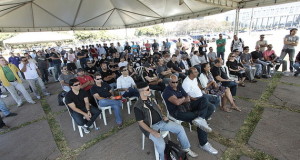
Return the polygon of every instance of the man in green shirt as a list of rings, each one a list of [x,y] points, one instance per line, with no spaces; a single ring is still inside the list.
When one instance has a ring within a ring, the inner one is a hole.
[[[22,99],[17,93],[16,89],[20,91],[23,95],[27,102],[32,103],[30,104],[35,104],[36,102],[32,100],[31,96],[29,94],[24,87],[20,78],[18,74],[20,71],[14,64],[8,64],[8,62],[2,57],[0,57],[0,82],[2,82],[4,87],[9,91],[13,98],[16,102],[18,107],[20,107],[23,103]]]
[[[219,34],[219,38],[216,42],[217,48],[217,57],[224,59],[223,60],[224,62],[225,47],[226,43],[226,39],[222,39],[222,34]]]

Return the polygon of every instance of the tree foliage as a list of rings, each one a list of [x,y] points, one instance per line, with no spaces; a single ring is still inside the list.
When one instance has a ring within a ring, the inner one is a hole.
[[[105,41],[109,41],[113,39],[114,39],[114,37],[106,32],[107,31],[75,31],[75,34],[74,35],[76,39],[83,42],[87,42],[90,41],[90,42],[98,40]]]
[[[135,34],[137,36],[156,36],[163,35],[165,31],[163,26],[159,25],[153,25],[155,26],[144,27],[136,29]]]

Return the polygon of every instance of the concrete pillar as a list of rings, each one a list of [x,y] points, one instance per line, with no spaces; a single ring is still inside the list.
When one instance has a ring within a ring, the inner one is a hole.
[[[235,24],[234,31],[234,35],[238,35],[239,29],[239,18],[240,10],[238,7],[236,10]]]

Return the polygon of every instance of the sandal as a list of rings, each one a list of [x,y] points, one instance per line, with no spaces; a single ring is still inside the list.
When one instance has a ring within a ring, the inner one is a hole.
[[[225,112],[228,112],[229,113],[233,111],[228,108],[222,107],[220,107],[220,111],[221,110]]]
[[[241,112],[242,110],[238,107],[230,107],[231,109]]]

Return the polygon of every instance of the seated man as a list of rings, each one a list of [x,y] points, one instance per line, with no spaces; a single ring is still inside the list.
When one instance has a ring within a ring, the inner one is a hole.
[[[144,69],[143,74],[144,79],[149,85],[150,89],[158,91],[162,91],[161,92],[165,89],[165,84],[162,82],[163,80],[156,76],[155,72],[150,68],[149,67],[145,67],[145,71]]]
[[[162,81],[166,84],[168,84],[169,80],[170,80],[169,78],[172,73],[171,69],[167,68],[166,64],[165,66],[164,64],[164,60],[161,58],[159,58],[157,64],[157,69],[156,71],[159,77],[160,78],[164,80]]]
[[[69,86],[71,87],[71,91],[68,92],[65,97],[65,102],[68,106],[70,111],[70,113],[76,123],[77,124],[82,127],[85,133],[89,133],[90,131],[88,130],[92,125],[101,112],[100,110],[93,106],[90,106],[88,95],[86,91],[82,89],[79,80],[74,78],[69,81]],[[84,117],[86,118],[84,120],[83,116]]]
[[[210,118],[215,109],[214,104],[210,103],[208,97],[203,95],[202,91],[198,86],[197,78],[199,74],[195,67],[190,67],[188,76],[183,80],[182,88],[177,86],[177,84],[171,82],[178,82],[177,77],[171,77],[170,85],[165,91],[163,95],[170,113],[172,115],[180,120],[186,121],[192,123],[197,127],[197,131],[199,139],[200,147],[204,150],[212,154],[216,154],[219,152],[213,148],[207,140],[207,132],[211,132],[212,130],[208,125],[206,121],[209,117]],[[184,106],[183,110],[179,110],[179,105],[183,105],[184,101],[186,103],[190,103],[190,107]]]
[[[270,72],[270,68],[275,66],[269,61],[264,61],[263,58],[263,54],[260,50],[260,46],[256,46],[255,49],[255,51],[251,52],[252,62],[253,60],[254,64],[261,64],[262,66],[263,75],[261,76],[264,78],[269,78],[271,77]]]
[[[262,68],[261,64],[255,64],[253,63],[251,54],[249,52],[249,47],[247,46],[243,48],[245,49],[244,50],[240,57],[241,61],[241,62],[246,69],[246,71],[245,69],[248,79],[249,77],[250,82],[254,82],[253,83],[257,82],[254,78],[254,77],[260,79]]]
[[[102,77],[100,74],[96,73],[94,79],[96,83],[91,89],[91,93],[98,102],[101,108],[102,107],[111,106],[114,112],[116,118],[116,122],[120,128],[122,126],[122,122],[121,111],[122,104],[121,100],[114,100],[114,98],[112,96],[112,92],[111,88],[107,83],[102,81]]]
[[[141,82],[136,85],[139,90],[140,96],[139,100],[135,103],[134,108],[135,116],[137,120],[141,130],[145,136],[152,140],[159,154],[160,160],[164,160],[165,140],[160,136],[160,131],[169,131],[177,135],[177,137],[184,151],[186,151],[189,155],[193,157],[199,156],[190,149],[190,144],[184,129],[182,126],[168,120],[168,118],[162,115],[161,109],[159,105],[149,99],[150,95],[151,95],[149,85],[145,82]]]
[[[102,75],[103,81],[109,84],[112,89],[116,88],[116,75],[112,70],[108,69],[108,68],[106,63],[102,63],[101,66],[101,70],[100,74]]]
[[[95,65],[96,63],[96,61],[92,62],[93,61],[87,61],[86,65],[88,65],[84,68],[87,73],[87,75],[91,76],[92,78],[93,76],[97,71],[97,69]]]
[[[232,94],[232,96],[236,96],[236,94],[237,86],[239,82],[237,81],[232,80],[228,78],[227,74],[225,73],[221,67],[222,67],[223,61],[221,58],[217,58],[214,65],[211,69],[211,72],[216,82],[221,82],[222,86],[230,88],[230,90]]]
[[[60,82],[63,90],[67,92],[69,92],[71,89],[69,85],[70,78],[71,79],[72,79],[76,77],[76,75],[71,72],[72,71],[67,70],[67,66],[63,66],[65,67],[62,67],[61,72],[62,70],[62,74],[61,74],[58,79]]]
[[[295,60],[295,64],[292,66],[294,67],[296,71],[295,70],[294,75],[295,77],[299,75],[300,71],[300,52],[298,52],[298,53]]]
[[[120,71],[122,75],[117,79],[117,89],[122,92],[120,94],[124,97],[139,97],[139,93],[137,89],[135,87],[135,83],[133,79],[133,78],[128,75],[128,71],[126,67],[125,66],[121,66],[123,67],[120,67]]]
[[[171,60],[167,63],[167,67],[171,69],[172,73],[178,76],[179,78],[184,79],[186,76],[182,70],[179,66],[179,63],[177,61],[177,55],[174,54],[174,56],[173,54]]]
[[[85,74],[85,70],[81,68],[80,67],[77,71],[77,77],[76,77],[79,81],[81,85],[81,89],[85,90],[87,93],[89,98],[89,102],[94,106],[98,106],[97,105],[93,97],[90,92],[90,90],[94,84],[94,81],[92,77]]]

